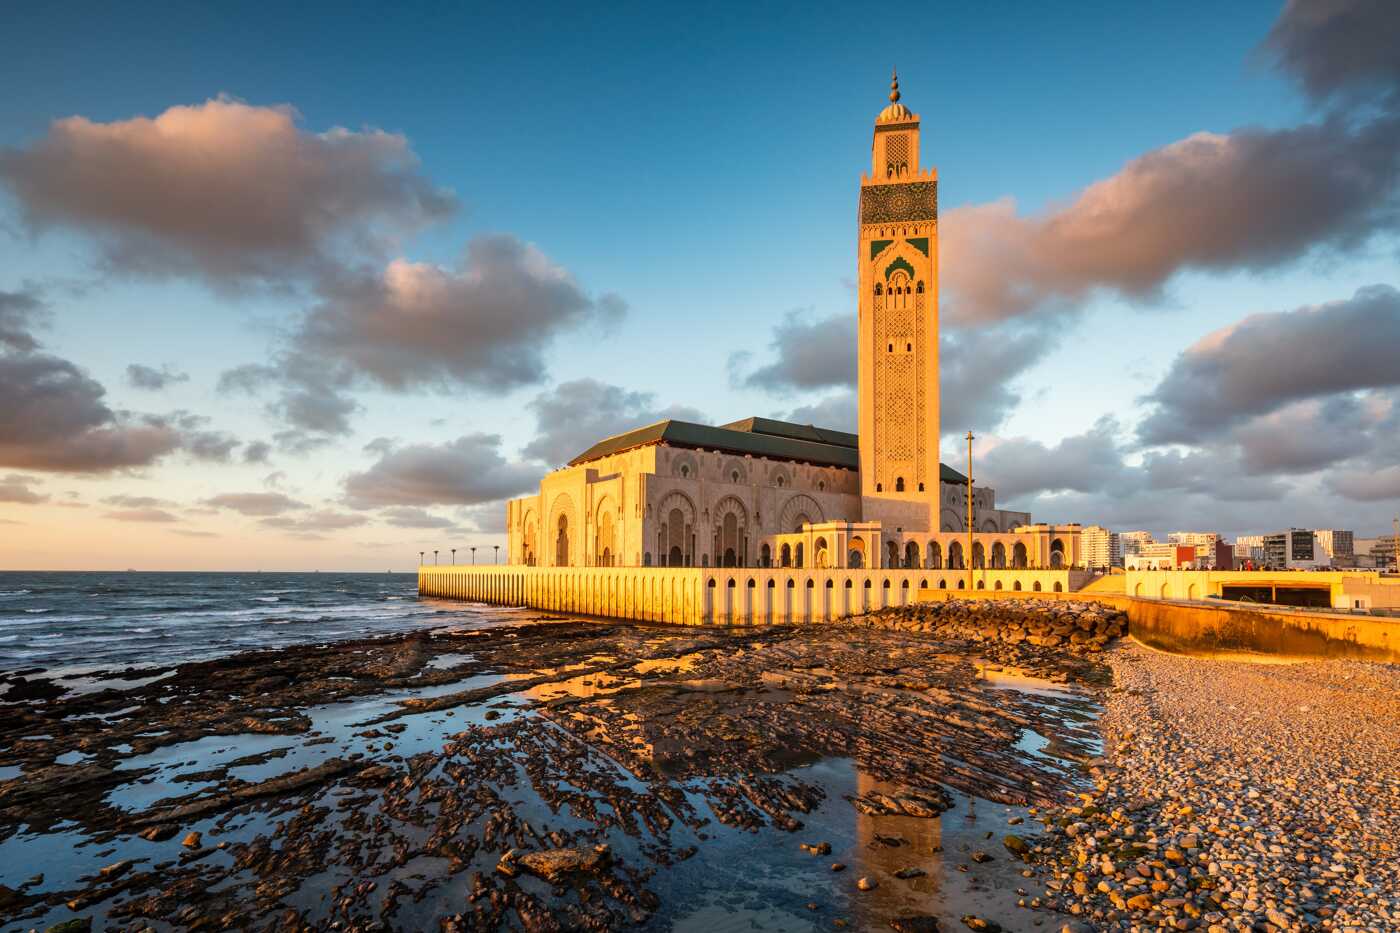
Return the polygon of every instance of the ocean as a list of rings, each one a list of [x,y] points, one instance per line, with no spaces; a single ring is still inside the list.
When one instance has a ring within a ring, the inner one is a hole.
[[[440,625],[472,626],[501,620],[500,608],[417,599],[416,574],[302,573],[18,572],[0,572],[0,672],[42,668],[52,676],[78,681],[97,671],[166,666],[253,650],[394,634]]]

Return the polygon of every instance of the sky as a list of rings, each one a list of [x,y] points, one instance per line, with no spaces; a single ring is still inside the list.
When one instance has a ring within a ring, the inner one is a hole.
[[[847,5],[629,5],[33,4],[0,13],[0,58],[14,93],[0,96],[0,569],[410,569],[421,550],[483,561],[503,542],[504,504],[600,437],[667,416],[719,423],[757,414],[854,429],[855,209],[873,126],[897,66],[904,103],[922,116],[922,161],[939,170],[944,461],[965,467],[958,436],[977,432],[974,472],[1008,508],[1120,530],[1258,532],[1299,525],[1386,534],[1400,495],[1400,13],[1384,0],[1286,4],[930,4],[904,23]]]

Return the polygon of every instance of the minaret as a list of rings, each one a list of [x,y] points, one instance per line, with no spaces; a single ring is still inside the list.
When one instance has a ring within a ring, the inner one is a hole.
[[[901,103],[897,75],[892,77],[890,104],[875,118],[871,173],[861,178],[858,245],[859,331],[859,436],[863,518],[900,524],[907,530],[938,530],[939,432],[937,170],[921,171],[919,164],[920,118]],[[921,513],[929,525],[919,529]]]

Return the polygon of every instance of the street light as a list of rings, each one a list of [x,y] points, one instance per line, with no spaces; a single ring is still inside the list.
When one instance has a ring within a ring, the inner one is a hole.
[[[435,549],[433,553],[435,558],[434,563],[436,566],[438,563],[438,557],[439,551]]]
[[[472,555],[472,563],[475,564],[475,552],[477,549],[476,545],[470,548]]]
[[[493,559],[493,563],[498,563],[499,550],[500,546],[499,544],[494,545],[495,552],[495,556]]]
[[[422,566],[424,562],[424,557],[425,553],[424,551],[420,551],[420,566]]]
[[[973,507],[972,442],[974,438],[973,432],[969,431],[966,436],[968,442],[967,475],[967,520],[968,546],[966,558],[967,576],[967,588],[970,593],[973,588],[973,562],[972,558],[973,546],[973,533],[974,523]]]
[[[452,561],[452,565],[456,566],[455,565],[455,558],[456,548],[451,548]]]

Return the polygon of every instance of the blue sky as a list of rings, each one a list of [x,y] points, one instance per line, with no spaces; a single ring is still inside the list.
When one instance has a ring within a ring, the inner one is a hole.
[[[222,373],[279,359],[323,296],[301,272],[272,289],[185,271],[104,267],[100,243],[136,228],[53,213],[0,173],[0,293],[36,295],[46,313],[31,327],[41,351],[70,362],[103,387],[113,412],[192,414],[240,445],[221,459],[176,450],[134,466],[76,471],[21,454],[0,465],[16,494],[0,499],[1,530],[0,566],[404,566],[420,548],[441,541],[497,542],[479,490],[419,493],[400,502],[347,503],[346,477],[383,466],[391,451],[492,434],[512,468],[543,428],[530,401],[586,378],[621,391],[618,420],[681,406],[714,420],[789,412],[842,394],[841,385],[745,386],[742,368],[773,359],[774,328],[792,311],[813,322],[853,316],[854,204],[891,66],[898,65],[905,102],[923,116],[923,163],[938,166],[944,215],[1012,198],[1019,217],[1051,217],[1138,158],[1201,132],[1282,131],[1325,119],[1336,103],[1305,90],[1262,44],[1281,17],[1278,3],[1010,5],[928,4],[899,22],[850,5],[527,7],[193,4],[9,8],[0,47],[15,93],[0,98],[0,152],[33,153],[65,116],[111,125],[226,96],[256,109],[289,104],[302,134],[384,131],[402,136],[425,183],[456,195],[455,212],[386,233],[370,222],[351,232],[387,240],[368,253],[335,253],[346,268],[399,261],[455,266],[474,237],[502,234],[534,246],[586,299],[615,294],[627,310],[547,331],[542,367],[510,388],[476,375],[400,390],[357,373],[340,390],[357,406],[346,429],[292,450],[285,416],[268,412],[276,391],[230,392]],[[980,423],[994,480],[1001,448],[1004,500],[1050,518],[1169,530],[1212,522],[1229,534],[1309,522],[1382,532],[1396,503],[1384,483],[1349,497],[1326,484],[1336,470],[1368,475],[1387,469],[1372,439],[1313,471],[1256,472],[1260,486],[1282,482],[1272,500],[1179,487],[1175,511],[1126,490],[1151,452],[1239,459],[1231,441],[1144,446],[1136,432],[1154,390],[1183,368],[1178,357],[1199,339],[1249,316],[1349,300],[1363,286],[1397,285],[1394,226],[1369,220],[1362,231],[1295,242],[1280,260],[1182,262],[1146,297],[1095,286],[1017,318],[993,334],[1036,332],[1043,345],[1013,373],[986,371],[987,384],[1005,384],[1020,400]],[[1096,431],[1111,416],[1116,492],[1025,480],[1011,463]],[[1394,379],[1387,372],[1355,384],[1284,395],[1248,416],[1285,418],[1284,406],[1338,395],[1372,413],[1359,432],[1388,423]],[[298,504],[279,512],[244,512],[207,504],[220,494],[279,493]],[[131,363],[188,375],[156,392],[129,384]],[[82,528],[87,549],[63,546],[62,529]],[[299,511],[354,519],[295,525]],[[251,464],[243,454],[257,441],[273,449]],[[105,501],[123,497],[159,500],[129,509]]]

